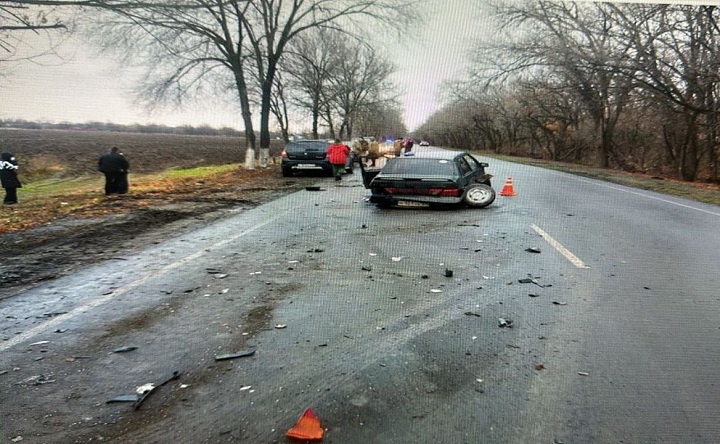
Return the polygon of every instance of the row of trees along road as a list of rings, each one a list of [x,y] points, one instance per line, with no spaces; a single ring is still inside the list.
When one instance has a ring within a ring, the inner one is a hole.
[[[0,5],[0,50],[5,52],[4,62],[12,60],[22,42],[22,32],[51,32],[78,30],[124,64],[142,69],[144,81],[136,90],[137,97],[148,106],[177,104],[201,94],[228,98],[239,107],[243,122],[249,165],[253,165],[257,144],[253,111],[260,109],[259,132],[260,163],[264,163],[269,155],[271,115],[275,117],[286,139],[293,112],[312,117],[312,135],[318,138],[322,124],[332,137],[352,137],[354,130],[366,135],[402,134],[406,132],[399,107],[387,103],[397,103],[389,78],[395,67],[374,50],[367,38],[367,29],[380,27],[399,38],[410,26],[397,26],[397,17],[402,17],[405,25],[419,20],[418,0],[301,0],[289,1],[267,0],[80,0],[1,0]]]
[[[496,19],[498,39],[478,44],[472,53],[472,67],[466,78],[447,86],[451,99],[418,130],[417,134],[438,144],[581,163],[675,177],[688,181],[703,179],[718,182],[718,112],[720,108],[720,13],[717,6],[571,2],[533,0],[526,2],[500,2],[489,11]]]

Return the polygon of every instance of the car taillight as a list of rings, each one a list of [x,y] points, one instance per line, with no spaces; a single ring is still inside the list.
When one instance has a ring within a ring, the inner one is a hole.
[[[286,158],[288,157],[287,154],[286,150],[283,150],[281,153],[281,158]]]
[[[433,196],[444,197],[458,197],[460,193],[460,190],[456,188],[430,188],[428,194]]]
[[[458,197],[461,191],[457,188],[428,188],[424,189],[420,188],[417,189],[413,188],[408,188],[386,187],[384,190],[386,194],[403,195],[424,195],[436,197]]]

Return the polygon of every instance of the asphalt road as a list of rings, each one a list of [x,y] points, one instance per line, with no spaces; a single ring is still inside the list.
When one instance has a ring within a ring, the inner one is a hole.
[[[119,258],[0,301],[0,373],[0,442],[23,436],[23,443],[113,441],[148,443],[285,442],[285,433],[310,406],[325,429],[325,443],[720,443],[720,299],[717,261],[720,244],[720,208],[545,170],[492,160],[488,169],[499,192],[506,177],[512,177],[517,196],[500,198],[485,210],[378,209],[364,201],[367,194],[358,175],[340,182],[308,177],[308,185],[322,185],[323,191],[302,191],[180,237],[151,245],[140,254]],[[139,385],[165,381],[176,370],[181,376],[156,389],[136,411],[130,403],[105,403],[118,395],[134,393]],[[217,361],[215,356],[252,349],[253,356]],[[112,351],[127,345],[138,348],[122,353]]]

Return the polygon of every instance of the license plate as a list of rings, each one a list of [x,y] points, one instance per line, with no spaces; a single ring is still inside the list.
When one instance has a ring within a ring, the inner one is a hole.
[[[312,164],[299,164],[298,163],[297,168],[302,169],[312,169],[319,168],[319,166]]]
[[[404,201],[400,200],[402,201],[398,201],[398,206],[401,207],[425,207],[429,204],[419,202],[411,201]]]

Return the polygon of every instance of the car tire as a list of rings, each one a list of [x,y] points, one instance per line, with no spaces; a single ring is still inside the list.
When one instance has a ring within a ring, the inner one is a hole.
[[[466,190],[463,199],[467,205],[476,208],[481,208],[486,207],[492,203],[495,200],[496,196],[494,189],[487,185],[483,184],[472,184]]]
[[[290,168],[281,168],[283,178],[284,177],[291,177],[292,175],[292,169]]]

